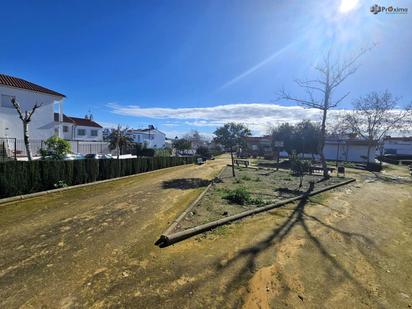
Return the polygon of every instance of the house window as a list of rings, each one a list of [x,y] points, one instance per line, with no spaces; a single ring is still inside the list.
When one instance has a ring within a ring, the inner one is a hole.
[[[63,126],[63,132],[67,133],[68,131],[68,126]]]
[[[98,136],[98,131],[96,130],[91,130],[91,136],[96,137]]]
[[[3,107],[12,108],[14,107],[11,102],[11,99],[16,97],[12,96],[6,95],[2,95],[1,98],[1,106]]]
[[[86,130],[84,129],[78,129],[77,131],[77,135],[80,136],[85,136],[86,134]]]

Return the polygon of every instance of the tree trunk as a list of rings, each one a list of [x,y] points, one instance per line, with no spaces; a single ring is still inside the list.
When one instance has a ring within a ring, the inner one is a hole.
[[[370,155],[370,151],[371,147],[368,143],[367,156],[367,163],[366,161],[367,165],[370,163],[369,159]]]
[[[232,147],[230,151],[231,155],[232,167],[232,173],[233,177],[235,177],[235,173],[234,160],[233,154],[233,150]]]
[[[384,147],[381,143],[379,147],[380,154],[380,158],[379,160],[380,164],[380,168],[382,168],[383,163],[382,159],[383,160]]]
[[[321,128],[319,144],[319,153],[323,171],[323,176],[325,179],[329,179],[329,175],[327,166],[323,151],[324,149],[325,140],[326,124],[326,122],[327,112],[326,107],[323,111],[322,123]]]
[[[23,126],[24,140],[26,151],[27,157],[29,161],[32,161],[32,156],[30,146],[29,133],[28,126],[28,122],[24,121],[23,122]]]

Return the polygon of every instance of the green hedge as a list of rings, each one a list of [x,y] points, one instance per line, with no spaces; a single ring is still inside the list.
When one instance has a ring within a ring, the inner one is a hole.
[[[116,160],[117,159],[103,159],[99,160],[93,159],[66,161],[55,161],[51,160],[43,161],[10,161],[0,162],[0,198],[37,192],[56,188],[56,184],[61,182],[70,186],[135,174],[185,164],[191,164],[195,161],[193,157],[154,157],[150,158],[136,158]]]

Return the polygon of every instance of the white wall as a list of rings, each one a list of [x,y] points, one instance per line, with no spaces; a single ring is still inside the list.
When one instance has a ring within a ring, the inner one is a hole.
[[[365,145],[355,145],[351,144],[347,145],[341,144],[339,146],[339,153],[338,150],[338,144],[326,143],[324,149],[324,153],[326,160],[333,160],[335,161],[338,156],[338,160],[354,162],[363,163],[367,162],[367,155],[368,147]],[[375,150],[372,146],[369,156],[369,161],[374,163]]]
[[[412,155],[412,141],[389,140],[388,140],[385,140],[384,143],[384,149],[385,151],[390,150],[396,150],[396,154],[401,155]]]
[[[166,147],[165,146],[165,141],[166,135],[163,133],[157,130],[151,130],[149,135],[149,131],[141,132],[135,132],[131,134],[131,138],[132,137],[134,142],[139,143],[146,143],[147,147],[149,148],[153,148],[157,149]],[[140,140],[139,138],[140,135]],[[150,140],[149,138],[150,135]]]
[[[62,126],[67,126],[68,128],[68,132],[63,132],[63,138],[69,140],[93,141],[103,141],[103,128],[84,126],[77,126],[70,123],[67,123],[63,122]],[[82,136],[78,135],[78,129],[84,129],[86,134],[86,135]],[[97,136],[92,136],[91,133],[92,130],[97,130]],[[57,131],[59,123],[55,122],[55,127]]]
[[[34,105],[42,103],[42,106],[36,110],[29,125],[29,133],[31,139],[46,139],[54,134],[54,101],[62,98],[37,92],[0,85],[0,104],[1,106],[1,95],[5,95],[14,96],[21,106],[22,112],[31,110]],[[7,134],[8,137],[23,139],[23,128],[22,123],[18,116],[17,111],[12,107],[6,107],[0,106],[0,138],[3,137]]]

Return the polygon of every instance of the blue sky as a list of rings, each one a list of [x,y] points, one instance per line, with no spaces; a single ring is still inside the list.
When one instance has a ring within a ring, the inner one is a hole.
[[[90,108],[96,120],[106,125],[119,123],[138,128],[152,123],[171,137],[195,129],[208,134],[225,121],[239,121],[247,123],[256,134],[264,133],[268,126],[283,121],[297,121],[303,118],[316,120],[317,113],[284,101],[275,101],[278,91],[283,87],[293,94],[305,95],[294,83],[295,78],[313,78],[313,67],[332,45],[336,56],[343,59],[374,43],[379,44],[360,60],[361,65],[357,73],[344,82],[336,95],[350,90],[350,95],[340,108],[350,108],[353,99],[370,91],[388,89],[405,103],[412,101],[412,1],[393,1],[375,2],[382,6],[392,5],[409,8],[408,14],[373,14],[368,11],[375,1],[338,0],[312,1],[221,1],[186,1],[182,0],[148,1],[33,1],[15,1],[2,2],[2,17],[3,27],[0,54],[0,72],[23,78],[66,94],[64,112],[73,116],[83,116]]]

